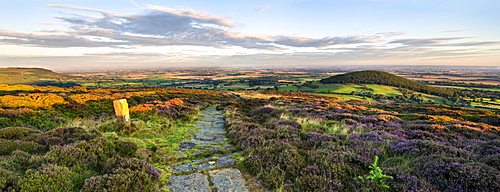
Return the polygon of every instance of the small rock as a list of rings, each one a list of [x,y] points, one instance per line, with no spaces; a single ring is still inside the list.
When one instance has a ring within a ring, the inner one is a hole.
[[[194,167],[193,164],[189,163],[190,164],[186,164],[178,166],[173,168],[173,171],[174,173],[186,171],[194,171]]]
[[[184,142],[180,144],[179,148],[182,149],[188,149],[186,150],[194,149],[196,146],[196,144],[191,142]]]
[[[196,163],[208,161],[214,158],[215,157],[210,157],[208,158],[196,160],[191,160],[191,162],[198,162]]]
[[[201,128],[203,129],[199,129],[198,133],[200,134],[213,133],[226,133],[225,129],[221,128]]]
[[[212,126],[212,122],[208,122],[200,121],[194,126],[197,128],[210,128]]]
[[[225,158],[221,158],[217,160],[217,165],[221,167],[226,166],[230,166],[235,164],[235,162],[233,158],[227,157],[223,157]]]
[[[200,154],[204,152],[204,150],[199,150],[191,154],[192,156]]]
[[[225,126],[226,122],[227,121],[216,121],[212,123],[212,126],[215,128],[221,128]]]
[[[191,142],[201,144],[219,143],[223,143],[227,142],[225,140],[226,137],[224,135],[212,134],[195,134],[195,136],[191,141]]]
[[[233,155],[233,153],[229,153],[227,154],[220,155],[217,157],[226,157],[232,155]]]
[[[211,164],[201,164],[199,165],[198,165],[196,169],[197,171],[201,171],[203,170],[215,168],[215,166]]]
[[[204,117],[204,121],[212,122],[217,121],[222,121],[224,120],[224,116],[220,115],[206,115],[208,116]]]
[[[194,138],[195,139],[205,141],[213,140],[216,139],[215,135],[211,134],[196,134]]]
[[[219,148],[211,148],[207,150],[210,152],[214,152],[221,151],[221,149]]]
[[[231,145],[226,145],[225,147],[224,145],[224,150],[234,150],[237,148],[235,146]]]

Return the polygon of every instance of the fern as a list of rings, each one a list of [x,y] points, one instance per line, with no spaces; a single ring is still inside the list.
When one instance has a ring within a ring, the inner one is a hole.
[[[368,167],[371,169],[373,169],[368,173],[372,175],[365,177],[359,176],[358,178],[362,179],[360,180],[365,180],[370,179],[375,181],[383,187],[388,188],[390,187],[383,181],[388,178],[392,178],[394,177],[383,174],[383,172],[380,167],[377,166],[379,157],[377,156],[374,157],[374,162]]]

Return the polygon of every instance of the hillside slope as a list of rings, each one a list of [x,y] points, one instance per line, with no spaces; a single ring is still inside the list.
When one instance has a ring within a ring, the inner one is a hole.
[[[39,68],[0,68],[0,83],[3,84],[38,84],[36,83],[51,81],[66,80],[71,78],[71,76],[65,74],[57,73],[47,69]]]
[[[362,84],[375,84],[392,86],[401,88],[405,88],[411,90],[424,93],[442,96],[452,96],[455,91],[446,89],[428,86],[418,82],[414,81],[382,71],[368,70],[366,71],[362,71],[354,72],[338,75],[333,76],[325,79],[320,80],[321,83],[326,84],[343,84],[347,83]]]

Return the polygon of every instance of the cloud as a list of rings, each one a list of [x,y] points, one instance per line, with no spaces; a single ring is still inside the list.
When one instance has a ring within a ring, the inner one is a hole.
[[[230,27],[234,26],[234,22],[233,22],[227,18],[209,14],[198,12],[194,10],[190,9],[176,9],[159,6],[155,6],[151,5],[147,7],[152,14],[160,14],[162,13],[180,17],[193,19],[195,21],[203,23],[208,23],[222,26],[226,27]]]
[[[109,15],[113,13],[111,12],[97,9],[81,7],[77,6],[66,5],[56,4],[50,4],[52,5],[47,5],[51,7],[66,8],[77,10],[83,10],[88,11],[101,13],[105,15]]]
[[[119,56],[136,57],[144,57],[161,56],[165,56],[164,54],[153,52],[101,52],[97,53],[87,53],[83,55],[90,56]]]
[[[257,13],[262,12],[272,7],[269,5],[267,5],[260,8],[261,9],[256,10]]]
[[[131,4],[132,4],[137,7],[141,8],[143,6],[138,5],[134,0],[129,0]]]
[[[424,46],[441,44],[449,42],[455,40],[459,40],[469,38],[471,37],[447,37],[445,38],[422,38],[402,39],[389,42],[390,43],[400,43],[404,45],[417,46]]]
[[[296,35],[279,35],[253,34],[238,32],[234,28],[239,25],[228,18],[201,12],[190,9],[175,9],[159,6],[145,5],[141,8],[142,12],[138,14],[120,14],[110,11],[67,5],[49,5],[60,13],[55,22],[47,23],[49,27],[54,26],[58,29],[31,32],[0,29],[0,44],[16,45],[27,50],[40,47],[61,48],[70,48],[77,47],[81,52],[79,57],[61,57],[58,61],[83,60],[87,62],[90,57],[98,64],[127,62],[131,65],[135,62],[152,64],[165,63],[193,63],[197,60],[201,63],[224,63],[229,65],[233,62],[249,63],[254,62],[271,64],[272,62],[295,63],[299,62],[328,64],[334,62],[381,61],[408,59],[413,60],[431,60],[439,58],[456,58],[466,56],[474,57],[485,54],[494,55],[499,51],[495,49],[500,43],[496,41],[471,41],[472,37],[454,37],[450,35],[436,38],[402,38],[402,35],[408,36],[407,32],[385,32],[366,35],[329,36],[320,38],[315,38]],[[23,58],[10,57],[10,61],[21,60],[29,63],[29,57]],[[50,58],[37,58],[41,62],[47,62]],[[203,50],[207,52],[195,52],[186,49]],[[243,62],[244,58],[252,61]],[[485,52],[486,48],[490,48],[489,52]],[[102,53],[95,53],[98,49]]]
[[[470,31],[468,30],[449,30],[447,31],[443,31],[443,33],[454,33],[459,32]]]
[[[467,42],[453,43],[453,41],[461,40],[470,38],[472,37],[449,37],[447,38],[424,38],[406,39],[402,39],[389,42],[390,43],[399,43],[406,46],[423,47],[431,47],[429,46],[438,47],[459,47],[480,46],[491,46],[500,45],[500,42],[494,41],[481,41]]]
[[[74,14],[66,14],[55,18],[60,22],[70,26],[67,30],[63,31],[25,33],[5,30],[0,31],[0,42],[4,43],[31,46],[50,47],[110,47],[188,45],[210,46],[217,47],[238,46],[250,49],[275,50],[284,49],[288,47],[310,47],[319,48],[333,45],[367,43],[377,42],[384,36],[389,35],[357,36],[312,38],[297,36],[285,36],[253,35],[232,31],[235,23],[228,18],[200,12],[190,9],[175,9],[158,6],[148,5],[142,14],[128,15],[121,15],[108,11],[90,8],[67,5],[58,5],[54,4],[49,7],[89,12],[94,15]]]
[[[469,42],[465,43],[454,43],[438,45],[439,46],[451,46],[455,47],[466,46],[489,46],[500,45],[500,42]]]
[[[362,37],[358,36],[338,37],[327,37],[320,39],[316,39],[304,37],[288,36],[276,36],[274,43],[282,45],[285,45],[293,47],[315,47],[319,48],[334,45],[352,44],[369,43],[373,43],[377,41],[378,37],[376,36]]]

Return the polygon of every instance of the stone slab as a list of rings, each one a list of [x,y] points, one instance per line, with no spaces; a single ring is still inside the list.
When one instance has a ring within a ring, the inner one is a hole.
[[[217,128],[221,128],[225,126],[226,125],[226,121],[216,121],[212,123],[212,127]]]
[[[222,121],[224,120],[224,116],[220,115],[208,115],[204,117],[203,120],[206,121],[211,122],[218,121]]]
[[[196,125],[194,126],[197,128],[210,128],[212,126],[212,122],[198,121]]]
[[[170,182],[168,186],[171,191],[174,192],[191,192],[195,191],[200,192],[211,192],[211,191],[208,180],[206,176],[200,173],[196,173],[188,175],[172,176],[170,178]]]
[[[211,152],[217,152],[222,150],[219,148],[211,148],[206,151]]]
[[[193,149],[196,147],[196,144],[191,142],[184,142],[180,144],[179,147],[180,149],[184,149],[188,150]]]
[[[226,166],[231,166],[235,164],[235,162],[233,158],[227,157],[222,157],[224,158],[219,158],[217,161],[217,165],[221,167]]]
[[[217,157],[227,157],[233,155],[233,153],[230,153],[226,154],[220,155]]]
[[[201,128],[203,129],[199,129],[198,133],[201,134],[205,134],[209,133],[213,134],[216,133],[221,134],[226,133],[225,129],[223,128]]]
[[[223,143],[227,142],[225,140],[226,137],[224,135],[212,134],[195,134],[195,136],[191,141],[191,142],[199,144],[219,143]]]
[[[231,145],[225,145],[224,148],[224,150],[234,150],[237,148],[235,146]]]
[[[214,187],[220,192],[248,192],[248,190],[245,185],[245,181],[242,176],[241,172],[237,169],[229,168],[230,169],[225,169],[215,170],[209,171],[209,174]]]
[[[189,163],[190,164],[186,164],[178,166],[173,168],[173,171],[174,173],[186,171],[194,171],[194,167],[193,164]]]
[[[208,161],[213,159],[215,157],[207,157],[209,158],[195,160],[191,160],[191,162],[195,162],[196,163]]]
[[[216,168],[215,167],[215,166],[211,164],[207,164],[209,163],[205,164],[201,164],[197,166],[196,170],[199,171],[210,169]]]

